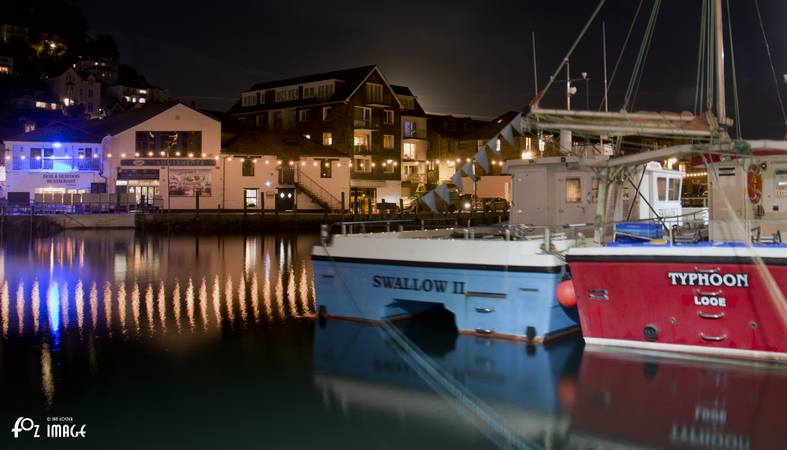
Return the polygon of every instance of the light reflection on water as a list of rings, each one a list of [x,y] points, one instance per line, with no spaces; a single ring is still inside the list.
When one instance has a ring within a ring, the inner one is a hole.
[[[136,236],[130,231],[104,233],[76,233],[34,240],[28,245],[5,242],[0,248],[0,280],[0,326],[4,338],[12,335],[40,340],[41,390],[48,408],[56,402],[58,360],[62,359],[61,333],[73,330],[85,341],[119,336],[125,340],[148,340],[186,332],[196,336],[219,338],[224,327],[243,328],[266,322],[314,317],[314,289],[311,273],[302,259],[298,267],[292,258],[294,252],[308,256],[315,240],[312,236],[294,237],[261,236],[257,237],[179,237],[167,238]],[[15,292],[15,311],[11,307],[11,292]],[[277,286],[271,294],[270,285]],[[279,262],[272,268],[271,261]]]
[[[787,370],[629,355],[617,352],[583,351],[581,342],[568,340],[545,348],[458,334],[450,327],[415,321],[396,324],[401,336],[362,323],[300,319],[314,317],[314,294],[309,255],[317,236],[281,237],[143,237],[122,233],[77,233],[25,243],[4,242],[0,249],[0,394],[0,422],[12,426],[17,416],[66,415],[87,423],[92,441],[78,443],[81,448],[257,448],[264,442],[264,448],[490,448],[498,444],[511,448],[722,448],[729,449],[782,448],[787,436],[783,421],[783,402],[787,395]]]

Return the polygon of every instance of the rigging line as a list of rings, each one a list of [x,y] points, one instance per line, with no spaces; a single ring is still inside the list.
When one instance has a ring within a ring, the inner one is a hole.
[[[634,109],[634,105],[637,97],[640,84],[642,79],[644,75],[644,66],[646,62],[655,32],[655,22],[648,39],[647,45],[643,59],[643,63],[638,75],[638,78],[636,84],[631,102],[631,109]]]
[[[705,74],[706,78],[705,86],[706,88],[705,94],[706,100],[706,111],[712,111],[713,107],[714,84],[715,80],[714,75],[714,55],[713,55],[715,46],[714,31],[714,25],[715,21],[713,20],[715,8],[715,2],[711,1],[707,10],[707,14],[706,18],[707,22],[706,35],[706,62],[705,66],[706,70]]]
[[[538,105],[539,102],[544,96],[553,83],[560,72],[572,54],[574,50],[580,41],[603,6],[606,0],[600,0],[597,6],[579,34],[555,71],[550,77],[546,85],[535,98],[531,101],[531,105]]]
[[[610,89],[615,78],[616,73],[618,69],[635,25],[643,3],[643,0],[640,1],[636,10],[622,47],[615,64],[610,78],[607,86],[607,90]],[[599,104],[598,110],[602,110],[603,102]]]
[[[759,4],[759,0],[754,0],[754,2],[761,31],[772,74],[777,97],[782,115],[783,121],[787,126],[787,114],[785,111],[785,107],[780,93],[779,84],[773,62],[772,56],[760,10]]]
[[[699,103],[703,88],[702,79],[701,74],[704,68],[703,50],[705,43],[706,12],[708,0],[703,0],[701,14],[699,43],[697,59],[697,67],[695,87],[694,106],[694,110],[693,110],[695,117],[699,112]]]
[[[637,57],[635,64],[624,99],[623,110],[628,110],[629,103],[634,87],[635,81],[641,68],[646,46],[653,29],[658,12],[660,8],[661,0],[655,0],[650,16]]]
[[[726,0],[727,23],[729,35],[728,36],[729,40],[732,75],[733,91],[733,100],[735,112],[735,118],[736,136],[738,140],[742,139],[740,114],[736,72],[736,68],[733,41],[733,33],[731,21],[731,12],[729,0]]]

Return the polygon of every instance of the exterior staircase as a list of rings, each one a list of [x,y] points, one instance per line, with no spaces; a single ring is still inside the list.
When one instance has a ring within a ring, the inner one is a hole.
[[[294,182],[294,186],[299,190],[308,196],[316,203],[327,212],[339,211],[342,208],[341,201],[334,196],[313,179],[298,169]]]

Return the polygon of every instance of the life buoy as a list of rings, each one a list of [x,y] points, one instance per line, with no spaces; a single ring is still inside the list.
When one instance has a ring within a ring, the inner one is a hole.
[[[760,202],[762,194],[763,181],[762,180],[761,167],[757,164],[751,164],[747,173],[747,190],[748,196],[751,202],[756,204]]]

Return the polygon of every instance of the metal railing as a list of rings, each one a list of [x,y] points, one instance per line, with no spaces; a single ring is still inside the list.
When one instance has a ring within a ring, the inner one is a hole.
[[[28,159],[14,158],[11,165],[12,170],[53,170],[57,167],[74,171],[96,171],[100,170],[100,161],[96,158],[87,158],[83,159],[75,158],[50,158],[34,158]]]
[[[334,211],[342,209],[341,201],[323,187],[316,181],[298,169],[296,173],[295,181],[304,188],[312,192],[316,196],[327,204],[327,208]]]

